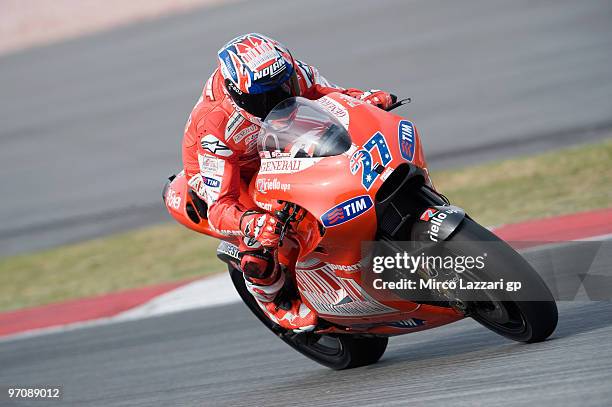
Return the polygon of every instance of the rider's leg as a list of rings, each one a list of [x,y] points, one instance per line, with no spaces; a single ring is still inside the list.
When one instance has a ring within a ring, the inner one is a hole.
[[[240,251],[241,267],[244,274],[246,284],[248,289],[257,300],[264,302],[269,302],[273,301],[284,285],[285,277],[271,253],[259,250],[257,251]]]
[[[287,298],[280,294],[285,282],[285,276],[273,253],[260,250],[250,250],[243,242],[240,247],[241,265],[244,275],[247,288],[257,301],[261,308],[270,319],[284,328],[298,332],[313,330],[317,322],[317,314],[304,304],[299,297],[295,298]]]

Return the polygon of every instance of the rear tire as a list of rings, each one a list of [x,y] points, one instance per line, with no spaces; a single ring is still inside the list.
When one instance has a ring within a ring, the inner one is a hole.
[[[295,350],[318,363],[335,370],[347,369],[376,363],[382,356],[387,348],[388,337],[367,336],[369,337],[344,334],[338,335],[309,333],[295,334],[282,328],[271,321],[262,311],[246,288],[242,272],[229,265],[229,272],[233,283],[242,300],[256,317],[269,329]]]
[[[553,333],[558,321],[558,312],[554,298],[545,283],[527,261],[511,247],[485,228],[466,217],[448,241],[461,242],[462,246],[473,253],[479,253],[478,242],[500,242],[495,247],[497,251],[493,253],[489,252],[486,272],[489,281],[503,278],[506,282],[517,278],[530,287],[530,293],[538,292],[539,301],[522,300],[520,291],[508,295],[508,298],[493,298],[490,302],[484,301],[468,303],[468,314],[475,320],[489,329],[512,340],[530,343],[543,341]]]

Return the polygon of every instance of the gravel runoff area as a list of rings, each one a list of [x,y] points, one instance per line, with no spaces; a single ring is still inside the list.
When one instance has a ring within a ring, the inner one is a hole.
[[[71,0],[3,0],[1,4],[0,21],[0,54],[8,53],[32,46],[45,44],[147,19],[152,19],[169,14],[185,12],[193,8],[223,3],[231,0]]]

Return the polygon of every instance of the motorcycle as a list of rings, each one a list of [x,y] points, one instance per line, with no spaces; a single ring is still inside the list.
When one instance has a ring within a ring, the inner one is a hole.
[[[191,229],[222,240],[217,251],[218,258],[227,263],[232,282],[243,301],[261,322],[294,349],[315,361],[333,369],[353,368],[377,362],[385,351],[389,337],[438,327],[470,317],[489,329],[512,340],[531,343],[544,340],[556,329],[557,308],[552,294],[532,267],[513,249],[488,230],[478,224],[460,208],[453,205],[432,186],[418,132],[412,122],[391,112],[402,100],[386,111],[339,93],[333,93],[315,101],[297,97],[283,101],[273,109],[263,122],[257,141],[261,162],[259,172],[243,195],[253,198],[250,205],[275,214],[282,223],[281,242],[277,252],[279,262],[288,275],[286,289],[297,295],[319,315],[319,323],[313,332],[296,334],[285,330],[271,321],[261,310],[246,288],[240,265],[237,237],[221,235],[208,225],[206,204],[191,191],[183,174],[171,177],[163,192],[166,208],[177,221]],[[362,242],[373,242],[393,248],[396,241],[461,243],[478,252],[482,241],[495,244],[488,254],[491,261],[483,272],[488,278],[512,280],[517,277],[537,293],[537,299],[522,297],[520,292],[500,294],[490,292],[477,301],[462,300],[449,291],[437,291],[431,301],[377,295],[366,281],[372,273]]]

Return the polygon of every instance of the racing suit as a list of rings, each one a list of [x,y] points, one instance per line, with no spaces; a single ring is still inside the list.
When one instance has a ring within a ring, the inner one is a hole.
[[[208,219],[210,227],[221,234],[231,236],[244,236],[241,226],[241,218],[248,210],[257,209],[246,193],[246,187],[259,168],[259,158],[257,148],[257,136],[260,129],[260,122],[243,114],[241,109],[235,105],[225,88],[222,76],[218,68],[207,81],[202,94],[193,109],[186,124],[182,146],[182,154],[184,170],[190,186],[194,191],[208,206]],[[382,104],[388,105],[389,94],[380,91],[364,92],[355,88],[347,89],[339,88],[332,85],[320,75],[317,69],[300,61],[296,61],[296,71],[299,87],[299,96],[314,100],[333,92],[339,92],[373,103],[367,98],[377,94],[387,102]],[[272,257],[252,256],[243,256],[241,265],[247,281],[262,286],[266,286],[278,281],[277,273],[269,271]],[[241,239],[240,251],[241,255],[254,251]],[[271,293],[259,292],[264,296],[268,294],[275,294],[276,287]],[[380,100],[374,97],[377,104]]]

